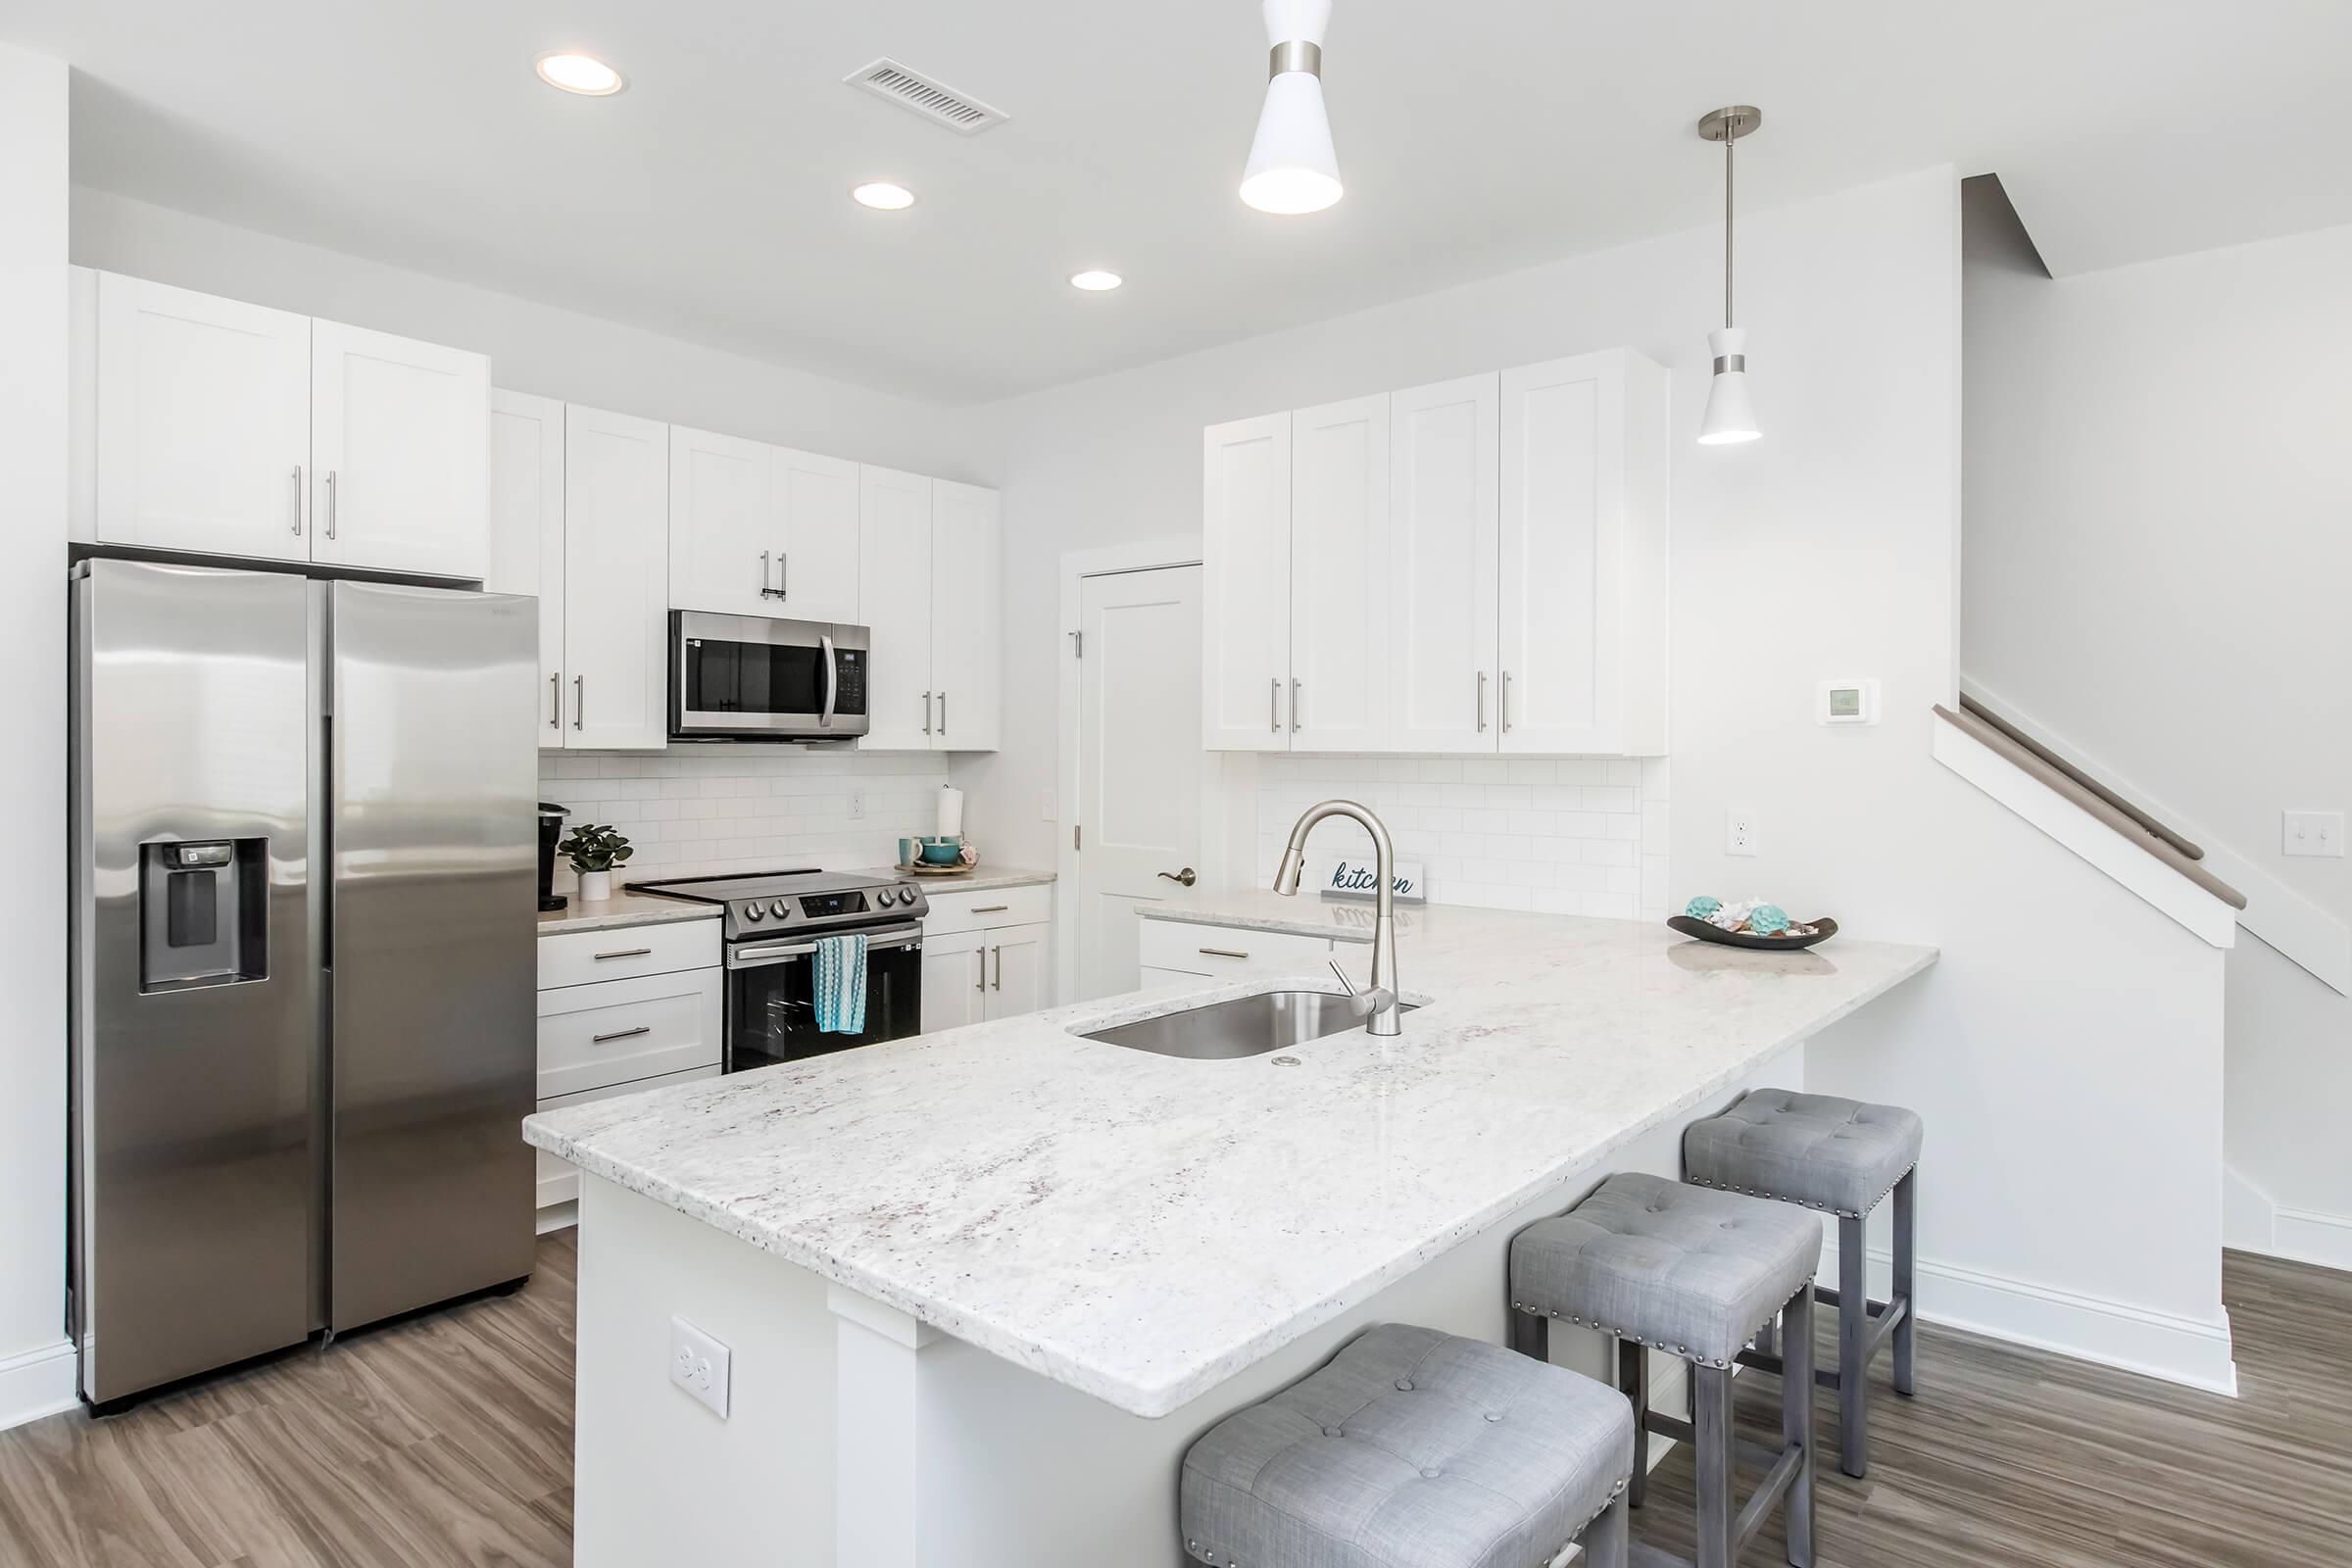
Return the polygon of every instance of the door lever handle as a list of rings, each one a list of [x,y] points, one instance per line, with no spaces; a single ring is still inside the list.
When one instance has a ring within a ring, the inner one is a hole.
[[[1187,888],[1194,886],[1198,880],[1196,871],[1188,865],[1176,874],[1163,871],[1156,873],[1157,877],[1175,882]]]

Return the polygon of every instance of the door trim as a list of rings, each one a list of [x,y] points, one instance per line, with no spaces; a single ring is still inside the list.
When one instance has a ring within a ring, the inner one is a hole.
[[[1059,559],[1060,587],[1056,644],[1057,682],[1056,834],[1052,1003],[1075,996],[1078,931],[1073,894],[1078,861],[1071,832],[1080,808],[1079,727],[1082,695],[1080,662],[1072,652],[1072,636],[1081,628],[1083,587],[1087,578],[1204,564],[1202,541],[1195,534],[1063,553]],[[1201,782],[1201,890],[1220,891],[1232,885],[1231,867],[1237,859],[1247,864],[1247,846],[1235,847],[1234,836],[1253,834],[1253,822],[1229,823],[1225,804],[1238,782],[1255,787],[1255,755],[1205,752]]]

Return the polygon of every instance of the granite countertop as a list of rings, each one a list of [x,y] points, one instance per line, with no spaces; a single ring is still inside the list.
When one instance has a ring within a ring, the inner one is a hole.
[[[962,891],[988,891],[1054,883],[1057,876],[1054,871],[984,863],[968,872],[953,876],[913,876],[894,866],[864,868],[866,873],[878,876],[904,876],[931,895]]]
[[[538,934],[542,936],[719,917],[724,911],[717,906],[638,894],[617,887],[610,900],[595,904],[583,903],[574,891],[565,909],[538,913]],[[983,866],[964,876],[911,878],[931,894],[958,891],[986,891],[1054,883],[1056,873],[1016,866]],[[851,873],[884,877],[903,874],[894,866],[847,868]]]
[[[1148,1418],[1167,1413],[1606,1157],[1613,1149],[1706,1102],[1756,1067],[1936,961],[1935,949],[1841,940],[1805,954],[1759,954],[1694,943],[1648,924],[1432,906],[1407,911],[1398,954],[1404,996],[1421,1004],[1393,1040],[1349,1030],[1271,1055],[1217,1062],[1170,1058],[1079,1038],[1076,1032],[1278,988],[1334,989],[1329,972],[1254,973],[1037,1012],[746,1074],[537,1114],[524,1123],[529,1143],[1006,1359]],[[1153,914],[1336,935],[1369,909],[1246,893],[1189,896]]]

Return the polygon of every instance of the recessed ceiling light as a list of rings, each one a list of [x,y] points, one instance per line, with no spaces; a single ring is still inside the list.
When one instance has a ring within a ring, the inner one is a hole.
[[[1072,286],[1084,291],[1101,292],[1116,289],[1122,285],[1124,279],[1117,273],[1102,270],[1085,270],[1072,274],[1069,279]]]
[[[869,208],[887,211],[903,210],[914,204],[915,198],[911,191],[896,183],[885,181],[873,181],[857,185],[850,191],[853,198],[860,204]]]
[[[537,74],[550,85],[571,93],[590,96],[610,96],[625,90],[625,80],[614,68],[591,56],[574,52],[554,52],[539,56],[534,63]]]

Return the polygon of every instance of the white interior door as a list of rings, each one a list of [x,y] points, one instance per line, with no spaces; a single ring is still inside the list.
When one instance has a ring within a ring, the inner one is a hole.
[[[772,547],[777,553],[778,608],[767,612],[804,620],[864,624],[860,611],[859,466],[854,462],[780,448],[771,450],[770,490]]]
[[[479,580],[488,566],[488,358],[482,355],[319,319],[313,322],[312,461],[315,468],[313,561],[326,564]]]
[[[771,518],[771,449],[762,443],[671,425],[668,477],[668,608],[752,616],[783,614],[777,594],[781,540]]]
[[[942,480],[934,482],[932,590],[934,642],[932,663],[938,687],[938,727],[933,739],[939,748],[956,751],[997,750],[1001,735],[1001,565],[999,493],[990,489]]]
[[[1202,608],[1205,626],[1201,736],[1207,749],[1224,751],[1288,751],[1287,721],[1290,669],[1292,451],[1289,413],[1215,425],[1204,430]]]
[[[934,749],[937,726],[933,664],[933,480],[919,475],[867,466],[860,472],[860,611],[872,638],[868,678],[869,730],[860,749],[914,751]]]
[[[101,542],[275,560],[308,560],[311,553],[308,484],[311,443],[311,319],[300,316],[109,273],[98,277],[94,534]]]
[[[1498,732],[1499,685],[1496,666],[1497,459],[1498,377],[1490,373],[1391,395],[1392,743],[1400,751],[1458,753],[1495,750]]]
[[[564,603],[566,681],[570,708],[564,742],[572,749],[658,749],[666,745],[668,650],[666,578],[667,427],[660,422],[570,405],[566,411]]]
[[[1287,706],[1291,749],[1324,752],[1370,752],[1387,748],[1390,728],[1390,407],[1386,394],[1293,413],[1292,417],[1290,688]]]
[[[1081,588],[1078,846],[1068,912],[1077,924],[1077,1001],[1124,993],[1140,986],[1136,906],[1160,900],[1180,886],[1171,877],[1203,866],[1200,839],[1201,567],[1176,566],[1085,578]]]
[[[1613,750],[1622,596],[1625,386],[1618,355],[1597,353],[1511,370],[1502,379],[1500,490],[1499,660],[1503,682],[1499,744],[1504,752],[1570,753]]]
[[[491,392],[491,448],[490,466],[491,559],[484,585],[488,592],[531,595],[537,598],[541,703],[536,729],[541,750],[564,748],[564,405],[555,400],[496,389]]]

